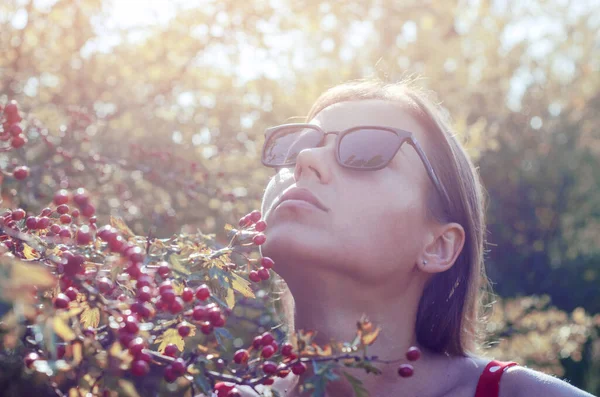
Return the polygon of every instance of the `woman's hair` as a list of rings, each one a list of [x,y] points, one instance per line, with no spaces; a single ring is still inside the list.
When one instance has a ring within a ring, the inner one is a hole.
[[[465,244],[454,265],[446,271],[432,276],[424,288],[419,304],[415,330],[418,343],[431,351],[456,356],[479,353],[483,343],[485,310],[488,306],[486,299],[492,297],[491,287],[483,266],[485,223],[483,189],[474,165],[452,131],[450,117],[434,99],[434,94],[417,86],[414,79],[407,79],[397,83],[387,83],[380,80],[369,79],[352,81],[335,86],[322,94],[313,105],[307,117],[307,123],[328,106],[339,102],[376,99],[400,103],[421,124],[429,135],[426,151],[433,168],[450,198],[450,204],[443,203],[433,186],[429,188],[427,203],[428,214],[440,223],[455,222],[463,226],[465,233]],[[294,330],[293,299],[285,284],[281,283],[283,318],[289,332]]]

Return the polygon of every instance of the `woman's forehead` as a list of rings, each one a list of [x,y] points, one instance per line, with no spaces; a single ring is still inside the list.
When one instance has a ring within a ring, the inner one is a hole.
[[[389,101],[377,99],[362,100],[339,102],[331,105],[320,111],[310,122],[319,126],[327,131],[339,131],[362,125],[371,125],[403,129],[414,133],[419,138],[422,134],[422,128],[417,121],[410,113],[408,109],[410,105],[397,101]]]

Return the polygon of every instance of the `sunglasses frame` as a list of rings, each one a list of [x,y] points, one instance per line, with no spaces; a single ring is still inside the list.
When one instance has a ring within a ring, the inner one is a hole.
[[[377,126],[357,126],[341,131],[325,131],[315,124],[303,123],[289,123],[267,128],[265,131],[265,139],[261,155],[261,161],[264,166],[272,168],[286,168],[295,165],[296,161],[288,164],[278,165],[273,165],[265,162],[264,155],[267,144],[275,132],[282,129],[291,127],[306,128],[311,128],[321,133],[322,135],[319,145],[323,142],[327,135],[336,135],[335,151],[337,163],[344,168],[362,171],[375,171],[385,168],[395,156],[404,142],[408,142],[415,150],[420,158],[430,178],[439,194],[446,204],[450,202],[449,197],[422,148],[415,137],[413,133],[405,130],[389,127]],[[343,164],[340,157],[340,144],[344,136],[350,133],[362,129],[372,129],[393,132],[398,138],[398,146],[388,160],[382,165],[374,167],[356,167]]]

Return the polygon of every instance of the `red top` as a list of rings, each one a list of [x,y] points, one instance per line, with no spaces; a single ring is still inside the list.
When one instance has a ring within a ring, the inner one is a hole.
[[[505,370],[514,365],[519,365],[515,362],[505,362],[496,360],[492,360],[486,367],[480,377],[476,390],[475,397],[499,397],[499,388],[501,377]]]

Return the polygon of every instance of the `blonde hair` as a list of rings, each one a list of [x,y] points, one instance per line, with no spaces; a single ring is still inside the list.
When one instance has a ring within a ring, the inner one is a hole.
[[[483,327],[488,305],[485,300],[492,297],[491,286],[484,267],[485,222],[484,193],[478,174],[473,163],[451,129],[450,117],[435,100],[433,94],[417,86],[414,79],[408,79],[395,83],[387,83],[377,79],[367,79],[347,82],[328,89],[314,103],[307,116],[307,122],[325,108],[339,102],[375,99],[399,102],[408,106],[408,111],[424,128],[429,134],[428,157],[441,183],[449,194],[450,204],[442,203],[432,186],[428,195],[427,207],[430,215],[440,223],[457,222],[463,226],[465,233],[465,244],[454,265],[447,271],[434,275],[424,288],[419,304],[415,329],[418,343],[431,351],[456,356],[479,353],[485,336]],[[283,280],[279,279],[283,319],[289,333],[294,330],[294,318],[293,299]]]

